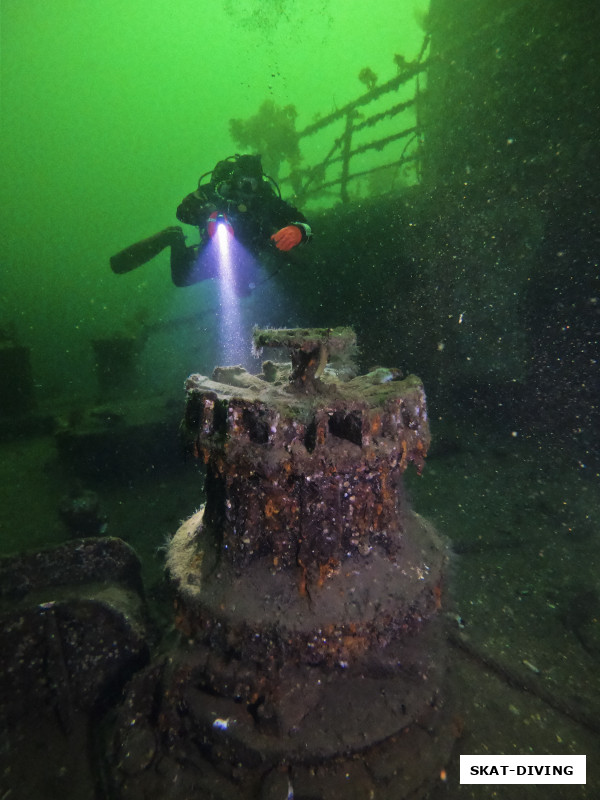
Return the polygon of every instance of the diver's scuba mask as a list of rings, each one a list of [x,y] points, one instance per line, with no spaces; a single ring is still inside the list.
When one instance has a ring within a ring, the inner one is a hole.
[[[242,175],[235,176],[231,182],[223,182],[216,187],[216,193],[222,198],[231,201],[246,200],[256,195],[258,189],[261,184],[260,180],[253,176]]]
[[[224,200],[231,202],[250,199],[259,193],[265,179],[260,155],[241,155],[237,154],[218,163],[212,172],[211,182],[217,195]]]
[[[261,161],[261,157],[257,155],[239,155],[236,160],[231,182],[234,195],[241,198],[248,198],[254,196],[259,190],[263,180],[263,171]]]
[[[235,188],[238,195],[244,197],[248,197],[255,194],[259,186],[259,180],[254,177],[243,175],[235,179]]]

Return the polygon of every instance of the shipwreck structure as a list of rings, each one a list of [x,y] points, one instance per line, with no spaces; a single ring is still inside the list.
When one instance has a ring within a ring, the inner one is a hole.
[[[447,548],[431,525],[411,511],[403,492],[402,473],[411,463],[421,471],[430,441],[424,389],[417,377],[382,368],[352,379],[343,364],[356,345],[352,330],[338,329],[255,331],[256,347],[283,347],[291,352],[291,364],[265,362],[261,376],[252,376],[240,367],[217,368],[211,378],[191,374],[186,383],[187,401],[182,430],[188,449],[206,464],[206,504],[182,525],[169,544],[166,566],[175,591],[176,625],[183,637],[176,650],[135,677],[121,713],[114,744],[114,782],[119,798],[187,797],[193,788],[212,798],[400,798],[417,796],[437,778],[453,743],[444,692],[445,644],[441,606]]]

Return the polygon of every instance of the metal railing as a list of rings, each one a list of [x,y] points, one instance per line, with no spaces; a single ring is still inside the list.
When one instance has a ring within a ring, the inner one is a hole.
[[[379,86],[375,86],[349,103],[306,127],[297,133],[298,143],[309,138],[343,120],[343,133],[334,138],[324,158],[319,162],[307,167],[293,167],[288,163],[289,173],[280,179],[280,183],[291,187],[298,204],[305,204],[308,200],[328,194],[334,189],[336,197],[344,204],[350,201],[349,182],[388,170],[397,170],[406,165],[414,163],[418,180],[420,175],[419,158],[419,146],[421,132],[419,115],[420,75],[426,72],[430,61],[423,59],[429,44],[429,36],[425,36],[418,58],[413,62],[405,64],[399,74]],[[412,109],[414,123],[388,134],[359,144],[355,144],[356,135],[385,121],[400,117]],[[358,110],[397,90],[412,79],[415,83],[414,96],[364,117]],[[396,159],[352,171],[351,167],[353,159],[371,151],[389,151],[391,145],[405,141]]]

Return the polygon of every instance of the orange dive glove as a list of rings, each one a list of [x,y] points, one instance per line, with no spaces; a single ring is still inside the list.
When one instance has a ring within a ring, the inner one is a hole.
[[[278,231],[270,237],[275,243],[277,248],[282,251],[288,251],[300,243],[302,239],[302,233],[299,227],[292,225],[288,225]]]

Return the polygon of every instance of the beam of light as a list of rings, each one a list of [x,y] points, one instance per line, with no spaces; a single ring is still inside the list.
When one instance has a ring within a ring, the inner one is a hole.
[[[255,325],[289,327],[289,298],[285,298],[275,282],[270,281],[263,265],[235,236],[232,229],[215,218],[215,227],[209,229],[209,239],[199,251],[196,267],[201,280],[212,277],[216,285],[219,309],[214,325],[216,351],[212,355],[220,366],[242,365],[249,373],[257,373],[261,370],[262,357],[252,352],[252,330]],[[259,291],[253,292],[259,286]]]
[[[218,265],[219,299],[220,304],[219,327],[219,334],[220,356],[224,365],[241,365],[247,368],[250,367],[250,341],[249,332],[244,330],[239,296],[236,290],[236,281],[234,251],[242,246],[234,240],[233,236],[224,223],[218,223],[216,233],[211,241],[215,246]]]

